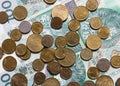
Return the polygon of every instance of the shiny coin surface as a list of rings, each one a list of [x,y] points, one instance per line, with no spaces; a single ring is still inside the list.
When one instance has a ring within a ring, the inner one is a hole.
[[[25,55],[21,56],[20,58],[23,60],[28,60],[30,58],[31,54],[30,50],[28,49],[27,48]]]
[[[112,67],[116,68],[120,68],[120,56],[113,56],[110,61]]]
[[[0,46],[0,59],[3,57],[4,53],[2,48]]]
[[[8,20],[8,14],[5,12],[1,11],[0,14],[0,24],[3,24],[7,22]]]
[[[56,48],[57,47],[65,47],[67,43],[66,38],[63,36],[58,36],[55,41]]]
[[[26,54],[27,50],[27,47],[23,44],[18,44],[16,47],[16,53],[18,56],[22,56]]]
[[[28,14],[28,13],[25,7],[21,6],[19,6],[15,7],[15,9],[13,10],[13,14],[14,18],[20,21],[26,18]]]
[[[52,4],[56,2],[56,0],[43,0],[48,4]]]
[[[67,86],[79,86],[81,85],[77,82],[70,82],[70,84],[69,82]]]
[[[65,48],[57,48],[55,51],[55,55],[57,59],[64,59],[65,57]]]
[[[94,82],[89,80],[90,81],[86,81],[84,84],[84,86],[95,86]]]
[[[120,86],[120,79],[119,77],[115,83],[116,86]]]
[[[43,24],[40,22],[34,22],[32,25],[32,32],[36,34],[40,34],[43,30]]]

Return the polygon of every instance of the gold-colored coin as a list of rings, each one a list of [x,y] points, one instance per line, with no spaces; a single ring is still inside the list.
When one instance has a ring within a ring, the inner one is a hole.
[[[114,82],[112,78],[111,77],[106,75],[103,75],[101,76],[97,79],[96,84],[95,86],[114,86]]]
[[[48,4],[52,4],[56,2],[56,0],[43,0]]]
[[[101,27],[98,31],[98,36],[103,39],[105,39],[109,37],[110,33],[110,29],[108,27],[104,26],[105,27]]]
[[[96,50],[100,48],[102,44],[102,42],[100,38],[99,37],[99,36],[93,34],[93,35],[88,36],[87,40],[86,41],[87,47],[92,50]]]
[[[90,22],[90,26],[94,29],[100,29],[98,28],[102,27],[102,21],[99,17],[95,17],[91,19]]]
[[[60,48],[60,47],[55,50],[55,55],[57,59],[64,59],[65,57],[65,48]]]
[[[2,11],[0,13],[0,24],[3,24],[7,22],[8,20],[8,14],[6,12]]]
[[[16,6],[13,12],[13,14],[14,18],[20,21],[26,18],[28,14],[28,13],[25,7],[21,6],[17,6],[17,8]]]
[[[63,36],[58,36],[55,41],[56,48],[57,47],[65,47],[67,43],[66,38]]]
[[[110,61],[112,67],[116,68],[120,68],[120,56],[113,56]]]
[[[26,44],[29,50],[36,53],[41,51],[43,49],[43,45],[41,43],[42,36],[38,34],[33,34],[29,36],[27,40]]]
[[[34,22],[32,25],[32,32],[36,34],[40,34],[43,30],[43,24],[40,22]]]
[[[67,86],[81,86],[80,83],[73,81],[71,82],[69,82]]]
[[[0,48],[0,59],[3,57],[4,53],[1,47]]]
[[[26,55],[24,55],[20,57],[22,60],[26,60],[30,58],[31,54],[30,50],[28,48],[26,52],[25,54]]]
[[[79,6],[75,8],[74,11],[74,15],[75,19],[80,20],[78,21],[82,21],[88,18],[89,13],[88,9],[84,6]]]
[[[101,72],[97,69],[99,68],[94,67],[90,67],[87,72],[88,77],[91,79],[97,79],[99,77],[100,73]]]
[[[27,51],[27,49],[25,45],[24,44],[20,44],[16,46],[16,55],[21,56],[25,55]]]

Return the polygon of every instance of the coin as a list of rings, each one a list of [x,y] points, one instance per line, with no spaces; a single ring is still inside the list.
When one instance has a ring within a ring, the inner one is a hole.
[[[119,77],[115,83],[115,86],[120,86],[120,79]]]
[[[53,17],[51,21],[51,26],[53,29],[58,30],[62,27],[63,22],[61,18],[57,17]]]
[[[21,56],[20,58],[23,60],[28,60],[30,58],[31,54],[30,50],[28,48],[25,54],[26,55]]]
[[[55,55],[57,59],[64,59],[65,57],[65,48],[60,48],[60,47],[55,50]]]
[[[21,56],[25,55],[27,51],[27,49],[25,45],[23,44],[18,44],[16,47],[16,55]]]
[[[33,69],[36,71],[41,71],[44,67],[44,63],[40,60],[42,59],[35,59],[32,64]]]
[[[8,20],[8,14],[6,12],[2,11],[0,13],[0,24],[3,24],[7,22]]]
[[[42,38],[41,42],[43,46],[47,47],[51,47],[53,44],[54,40],[52,36],[50,35],[44,35]]]
[[[52,17],[55,18],[53,17],[58,17],[62,19],[62,21],[65,21],[68,17],[68,11],[67,7],[61,4],[57,5],[52,9]]]
[[[110,67],[110,63],[109,60],[108,60],[104,58],[103,58],[99,60],[97,64],[97,68],[101,71],[103,72],[107,72],[108,71]]]
[[[94,30],[95,28],[95,30],[100,28],[101,26],[102,28],[102,21],[99,17],[95,17],[91,19],[90,21],[90,25]]]
[[[69,68],[62,68],[62,70],[60,72],[60,76],[61,78],[66,80],[70,78],[72,75],[72,70]]]
[[[43,84],[45,80],[46,76],[45,74],[41,72],[37,72],[34,76],[34,82],[38,85]]]
[[[113,56],[110,61],[112,67],[116,68],[120,68],[120,56]]]
[[[89,80],[85,82],[84,85],[85,86],[95,86],[94,82]]]
[[[73,19],[69,21],[68,26],[71,31],[76,31],[80,29],[80,22],[78,20],[74,19]]]
[[[88,61],[86,60],[90,60],[93,56],[93,53],[90,49],[86,48],[84,48],[84,50],[83,48],[80,54],[80,55],[82,59]]]
[[[43,0],[48,4],[52,4],[56,2],[56,0]]]
[[[65,36],[67,41],[67,45],[72,46],[77,46],[75,45],[79,44],[80,37],[79,36],[77,32],[69,31],[71,32],[68,32]]]
[[[17,62],[15,58],[11,56],[8,56],[4,58],[3,63],[3,68],[7,71],[13,71],[16,67],[17,66]]]
[[[103,39],[105,39],[109,37],[110,33],[110,31],[108,27],[104,26],[105,27],[101,27],[98,31],[98,36]]]
[[[76,19],[80,21],[86,20],[88,17],[89,13],[88,9],[84,6],[79,6],[75,8],[74,11],[74,15],[75,19]]]
[[[13,40],[9,39],[5,39],[7,40],[4,40],[2,44],[2,48],[4,52],[4,53],[8,54],[12,54],[15,50],[16,48],[16,44]]]
[[[88,77],[91,79],[97,79],[99,77],[100,73],[98,69],[99,68],[94,67],[90,67],[87,72]]]
[[[98,79],[97,77],[96,84],[95,86],[114,86],[114,82],[110,76],[105,75],[101,75]]]
[[[28,13],[25,7],[21,6],[19,6],[15,7],[15,9],[13,10],[13,14],[14,18],[20,21],[26,18],[28,14]]]
[[[47,78],[43,84],[43,86],[60,86],[60,82],[55,78],[48,78],[48,80]]]
[[[12,31],[10,34],[11,39],[15,41],[19,41],[21,39],[22,35],[23,34],[19,31],[21,30],[15,29],[13,30]]]
[[[99,4],[98,5],[98,1],[96,0],[88,0],[86,3],[86,7],[87,7],[89,11],[93,11],[97,9]]]
[[[67,43],[66,38],[63,36],[58,36],[55,41],[56,48],[57,47],[65,47]]]
[[[41,42],[42,36],[38,34],[33,34],[29,36],[27,40],[26,44],[29,50],[36,53],[41,51],[43,48],[43,46]]]
[[[43,24],[40,22],[34,22],[32,25],[32,32],[36,34],[40,34],[43,30]]]
[[[100,48],[102,44],[102,42],[100,38],[96,35],[93,34],[93,35],[88,36],[87,40],[86,41],[87,47],[92,50],[96,50]]]
[[[24,75],[20,73],[16,73],[16,74],[12,76],[11,81],[11,86],[28,86],[28,81],[25,75]]]
[[[79,86],[81,85],[77,82],[70,82],[70,84],[69,82],[67,86]]]
[[[29,33],[31,30],[31,24],[27,21],[22,21],[19,26],[19,30],[24,34]]]
[[[4,53],[2,48],[0,46],[0,59],[3,57]]]

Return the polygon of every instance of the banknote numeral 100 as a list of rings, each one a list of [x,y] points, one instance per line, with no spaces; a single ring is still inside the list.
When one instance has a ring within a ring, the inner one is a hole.
[[[6,73],[7,74],[3,74],[1,77],[2,84],[5,83],[5,85],[3,86],[11,86],[10,83],[10,75]]]

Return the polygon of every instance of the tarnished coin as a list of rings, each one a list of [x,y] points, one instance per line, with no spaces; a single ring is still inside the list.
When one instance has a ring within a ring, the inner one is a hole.
[[[25,75],[24,75],[20,73],[16,73],[18,74],[13,75],[11,79],[11,86],[28,86],[28,81]]]
[[[83,48],[80,54],[81,58],[84,60],[89,60],[93,57],[93,53],[90,49],[86,48],[84,50]]]
[[[65,57],[65,48],[57,48],[55,51],[55,55],[57,59],[64,59]]]
[[[99,77],[100,73],[101,72],[97,69],[99,68],[94,67],[90,67],[87,72],[88,77],[91,79],[97,79]]]
[[[103,39],[105,39],[109,37],[110,33],[110,29],[108,27],[104,26],[105,27],[101,27],[98,31],[98,36]]]
[[[119,77],[115,83],[115,86],[120,86],[120,79]]]
[[[22,35],[23,34],[19,31],[21,30],[15,29],[13,30],[12,31],[10,35],[11,39],[15,41],[19,41],[21,39]]]
[[[102,44],[102,42],[100,38],[96,35],[93,34],[93,35],[88,36],[87,40],[86,41],[87,47],[92,50],[96,50],[100,48]]]
[[[96,0],[88,0],[86,3],[86,8],[87,6],[88,10],[93,11],[97,9],[99,4],[98,5],[98,1]]]
[[[27,40],[26,44],[29,50],[36,53],[41,51],[43,48],[43,46],[41,42],[42,36],[38,34],[33,34],[29,36]]]
[[[57,47],[65,47],[67,43],[66,38],[63,36],[58,36],[55,41],[56,48]]]
[[[101,71],[104,72],[108,71],[110,67],[110,63],[109,60],[108,60],[104,58],[103,58],[99,60],[97,64],[97,68]]]
[[[46,79],[42,86],[60,86],[60,82],[55,78],[50,78]]]
[[[85,82],[84,85],[85,86],[95,86],[94,82],[89,80]]]
[[[56,0],[43,0],[48,4],[52,4],[56,2]]]
[[[52,9],[52,17],[55,18],[53,17],[58,17],[62,19],[62,21],[65,21],[68,17],[68,11],[67,7],[61,4],[57,5]]]
[[[80,29],[80,22],[78,20],[74,19],[73,19],[69,21],[68,26],[71,31],[76,31]]]
[[[32,25],[32,32],[36,34],[40,34],[43,30],[43,24],[40,22],[34,22]]]
[[[75,8],[74,11],[74,15],[75,19],[80,20],[78,21],[82,21],[88,18],[89,13],[88,9],[84,6],[79,6]]]
[[[24,55],[20,57],[22,60],[26,60],[30,58],[31,54],[30,50],[28,48],[26,52],[25,54],[26,55]]]
[[[72,46],[77,46],[75,45],[79,44],[79,42],[80,38],[77,32],[76,32],[71,31],[67,33],[65,37],[66,37],[67,43],[67,45]]]
[[[2,11],[0,13],[0,24],[3,24],[7,22],[8,20],[8,14],[6,12]]]
[[[69,82],[67,86],[79,86],[81,85],[77,82],[70,82],[70,84]]]
[[[91,19],[90,21],[90,25],[94,30],[95,28],[95,30],[100,28],[101,26],[102,28],[102,21],[99,17],[95,17]]]
[[[3,61],[3,68],[7,71],[12,71],[16,68],[17,64],[17,62],[15,58],[11,56],[9,56],[5,57],[5,59]]]
[[[41,71],[44,67],[44,63],[40,60],[42,59],[37,59],[33,61],[32,66],[35,71]]]
[[[9,54],[11,54],[15,51],[16,47],[16,43],[11,39],[8,39],[4,40],[2,44],[2,48],[4,52],[4,53]]]
[[[120,56],[113,56],[110,61],[112,67],[116,68],[120,68]]]
[[[96,85],[94,86],[114,86],[114,82],[110,76],[105,75],[101,75],[98,79],[97,77]]]
[[[25,7],[21,6],[19,6],[15,7],[15,9],[13,10],[13,14],[14,18],[20,21],[26,18],[28,14],[27,9]]]
[[[4,53],[2,48],[0,46],[0,59],[3,57]]]
[[[18,44],[16,47],[16,55],[21,56],[25,55],[27,51],[27,47],[23,44]]]

